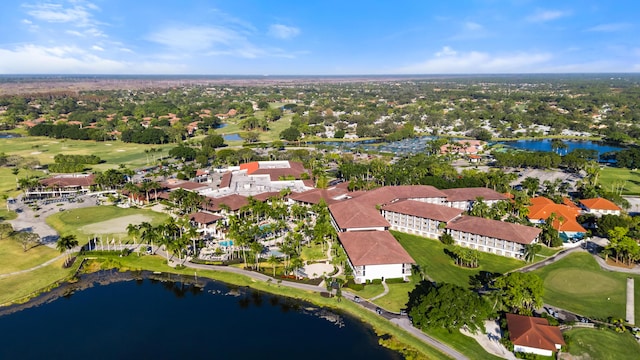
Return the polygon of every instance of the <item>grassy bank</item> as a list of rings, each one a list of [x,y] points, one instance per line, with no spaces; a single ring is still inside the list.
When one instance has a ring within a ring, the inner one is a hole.
[[[76,268],[64,269],[62,267],[64,259],[61,259],[49,265],[33,271],[0,279],[0,306],[8,305],[14,302],[24,302],[40,293],[48,291],[53,288],[57,287],[59,283],[66,280],[75,273]]]
[[[545,294],[543,298],[545,302],[577,313],[582,315],[599,319],[605,319],[611,316],[624,319],[626,302],[626,279],[630,276],[636,278],[635,295],[636,299],[640,299],[640,276],[614,272],[604,271],[590,254],[581,252],[571,254],[560,260],[535,271],[544,281]],[[640,301],[635,301],[635,322],[640,324]]]

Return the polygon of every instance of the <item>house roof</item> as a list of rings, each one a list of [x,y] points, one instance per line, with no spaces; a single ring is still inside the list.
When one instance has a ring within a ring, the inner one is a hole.
[[[394,237],[387,231],[375,231],[361,231],[343,232],[338,234],[340,240],[351,262],[355,266],[391,264],[395,264],[416,263]]]
[[[189,181],[169,181],[162,183],[162,185],[170,189],[174,189],[181,188],[185,190],[194,190],[206,187],[208,187],[208,184],[204,183],[200,183]]]
[[[227,172],[222,175],[221,180],[219,187],[222,188],[226,188],[230,187],[231,180],[232,176],[232,173],[231,172]]]
[[[251,196],[255,199],[259,201],[264,202],[272,198],[276,198],[280,197],[280,192],[263,192],[265,193],[261,193]]]
[[[235,194],[217,198],[210,197],[206,197],[205,201],[203,205],[206,210],[215,211],[219,211],[222,209],[220,205],[224,204],[224,205],[228,206],[231,211],[236,211],[249,203],[248,198]]]
[[[329,188],[325,189],[313,189],[306,191],[298,193],[291,193],[288,197],[292,200],[309,204],[316,204],[320,203],[320,200],[324,199],[325,203],[329,205],[343,200],[335,199],[346,194],[350,195],[347,187],[348,183],[345,182]]]
[[[612,202],[606,199],[602,198],[594,198],[590,199],[583,199],[578,201],[587,208],[591,210],[608,210],[619,211],[622,209],[616,205]]]
[[[222,219],[222,217],[217,215],[205,212],[196,212],[189,215],[190,220],[200,224],[210,224]]]
[[[547,319],[511,314],[506,314],[507,324],[511,342],[516,345],[552,351],[557,351],[556,344],[561,345],[566,345],[558,327],[550,326]]]
[[[472,216],[461,216],[447,224],[448,229],[486,236],[509,241],[522,244],[529,244],[533,242],[541,232],[541,229],[533,227]]]
[[[403,200],[382,206],[383,210],[394,212],[402,214],[411,215],[427,219],[433,219],[439,221],[446,222],[450,221],[458,216],[462,213],[462,210],[446,206],[433,204],[412,200]]]
[[[562,204],[557,204],[545,197],[536,197],[531,199],[532,205],[528,207],[529,213],[527,217],[531,220],[546,220],[553,214],[555,214],[555,218],[552,223],[552,227],[558,231],[569,232],[580,232],[585,233],[586,231],[576,220],[576,218],[579,214],[579,209],[569,200],[565,198]],[[568,203],[572,205],[565,205]]]
[[[345,201],[335,203],[329,206],[329,209],[333,218],[340,229],[347,229],[381,227],[389,228],[390,224],[380,213],[374,206],[352,199]]]
[[[291,161],[258,161],[241,164],[240,167],[241,170],[246,170],[248,175],[269,175],[272,182],[273,181],[277,181],[284,177],[293,177],[296,179],[300,179],[303,173],[307,173],[307,172],[302,163]]]
[[[361,193],[357,198],[359,202],[369,204],[370,206],[383,205],[395,201],[407,199],[422,199],[445,198],[446,194],[433,186],[423,185],[405,185],[401,186],[387,186],[364,192]]]
[[[40,180],[40,184],[47,187],[68,187],[77,186],[86,187],[90,186],[94,184],[95,174],[75,174],[73,175],[61,175],[48,178]]]
[[[447,201],[451,202],[466,201],[475,201],[479,197],[483,198],[483,200],[505,200],[508,198],[506,196],[494,190],[489,188],[479,187],[474,187],[470,188],[460,188],[446,189],[441,191],[446,194]]]

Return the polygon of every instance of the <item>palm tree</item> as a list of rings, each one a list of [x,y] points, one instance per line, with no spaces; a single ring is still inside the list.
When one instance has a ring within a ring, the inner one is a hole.
[[[60,251],[61,254],[67,252],[77,246],[78,246],[78,240],[77,240],[75,235],[66,235],[59,238],[56,244],[56,248]],[[67,259],[65,261],[65,265],[67,265],[69,261],[69,257],[67,255]]]
[[[133,224],[129,224],[126,229],[127,231],[128,236],[132,237],[135,245],[136,241],[136,237],[140,236],[140,226],[138,225]]]
[[[275,255],[272,254],[268,259],[268,263],[272,266],[273,274],[274,279],[275,277],[276,271],[276,267],[279,262],[280,262],[280,258]]]
[[[535,258],[535,256],[539,253],[541,249],[541,245],[536,243],[532,243],[534,244],[529,244],[525,245],[524,253],[525,261],[530,262],[532,262]]]

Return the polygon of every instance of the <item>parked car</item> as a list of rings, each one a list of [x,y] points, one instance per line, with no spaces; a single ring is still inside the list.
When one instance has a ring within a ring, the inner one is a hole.
[[[380,307],[376,307],[375,311],[376,311],[377,314],[381,315],[382,313],[382,309]]]
[[[360,297],[358,296],[354,296],[354,302],[359,303],[360,301]]]

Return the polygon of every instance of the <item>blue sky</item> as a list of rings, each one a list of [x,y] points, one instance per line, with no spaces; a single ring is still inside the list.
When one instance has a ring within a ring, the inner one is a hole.
[[[165,0],[58,0],[32,1],[3,0],[0,13],[0,74],[254,74],[258,75],[434,74],[607,72],[640,72],[640,2],[629,0],[609,1],[577,0],[555,1],[516,0],[511,1],[489,0],[397,0],[393,1],[327,0],[318,1],[200,0],[169,1]]]

